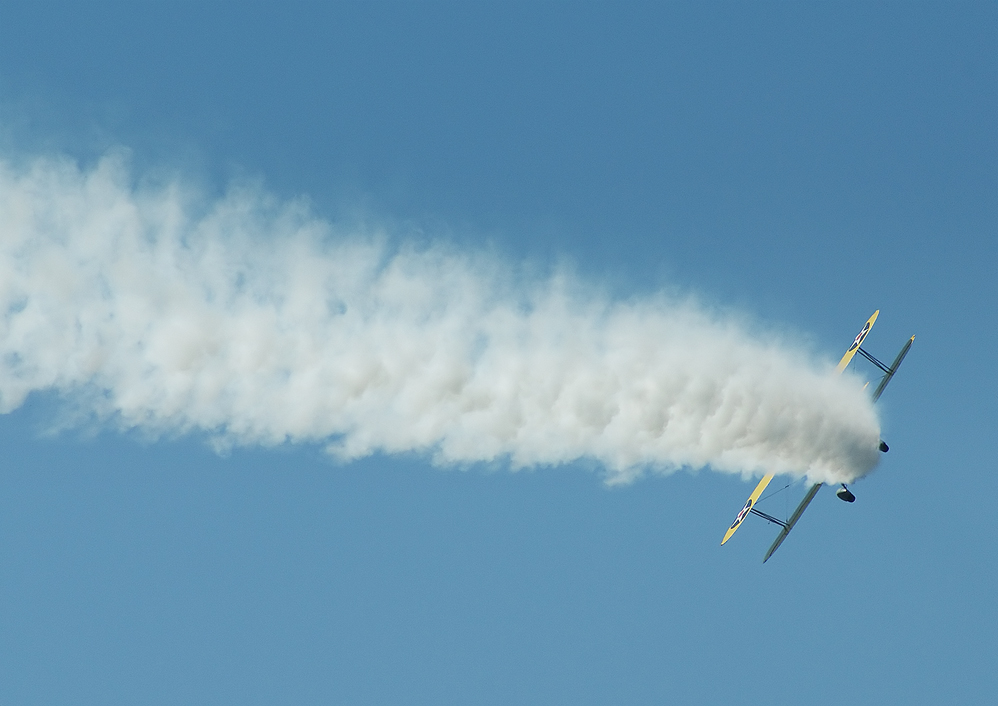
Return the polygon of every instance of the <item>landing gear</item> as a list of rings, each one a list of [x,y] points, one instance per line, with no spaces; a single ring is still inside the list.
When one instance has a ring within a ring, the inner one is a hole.
[[[843,501],[851,503],[855,501],[856,498],[854,494],[849,490],[845,484],[842,484],[840,489],[836,490],[836,496]]]
[[[882,440],[880,440],[879,445],[878,447],[880,451],[885,453],[889,451],[889,446]]]

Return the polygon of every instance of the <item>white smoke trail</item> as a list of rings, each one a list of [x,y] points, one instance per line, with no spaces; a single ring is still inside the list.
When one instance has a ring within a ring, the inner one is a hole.
[[[559,276],[524,283],[496,258],[456,253],[441,247],[390,249],[381,238],[341,235],[298,203],[281,203],[257,190],[237,191],[207,203],[177,184],[158,188],[133,186],[125,157],[111,153],[89,171],[64,158],[41,158],[18,166],[0,160],[0,412],[11,412],[33,391],[55,390],[108,423],[160,433],[206,432],[221,444],[276,444],[291,440],[326,443],[335,454],[348,459],[378,452],[428,452],[441,464],[507,461],[513,468],[592,458],[605,468],[609,482],[625,481],[642,472],[706,467],[732,473],[788,473],[828,481],[850,481],[876,465],[879,421],[857,381],[811,361],[798,349],[752,334],[732,319],[662,296],[624,301],[588,294],[573,277]]]

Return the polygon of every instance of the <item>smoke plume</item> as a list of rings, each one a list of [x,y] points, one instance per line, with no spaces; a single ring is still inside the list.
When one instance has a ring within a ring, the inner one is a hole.
[[[706,467],[735,474],[784,473],[826,481],[851,481],[877,463],[878,419],[859,382],[809,358],[803,351],[693,302],[663,295],[624,300],[588,291],[584,282],[567,274],[531,278],[496,257],[439,246],[407,246],[377,235],[342,233],[298,202],[281,202],[258,189],[237,189],[212,200],[178,180],[164,186],[136,186],[125,157],[111,153],[89,170],[58,156],[0,166],[0,413],[15,410],[34,391],[54,391],[105,425],[157,434],[204,433],[220,445],[319,442],[344,460],[379,452],[421,452],[448,466],[495,462],[515,468],[590,459],[604,469],[609,482],[624,482],[643,472]]]

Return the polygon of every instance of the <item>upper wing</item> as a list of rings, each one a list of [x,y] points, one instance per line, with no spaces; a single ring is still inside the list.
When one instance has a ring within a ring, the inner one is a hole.
[[[722,545],[730,538],[750,512],[766,487],[775,476],[772,474],[766,474],[760,481],[727,531],[721,543]]]
[[[837,371],[841,372],[846,368],[860,347],[866,337],[872,328],[879,314],[879,310],[876,310],[868,320],[840,361],[837,367]]]

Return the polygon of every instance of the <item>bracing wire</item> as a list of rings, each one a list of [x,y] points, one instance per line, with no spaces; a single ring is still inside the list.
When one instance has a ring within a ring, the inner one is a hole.
[[[786,490],[792,485],[792,483],[788,483],[782,488],[774,491],[767,494],[759,499],[756,504],[757,504]]]
[[[757,505],[767,499],[784,492],[799,481],[789,481],[786,485],[779,489],[771,492],[763,496],[757,501]],[[784,517],[788,519],[790,514],[789,499],[789,493],[784,495],[785,501],[785,508]]]

